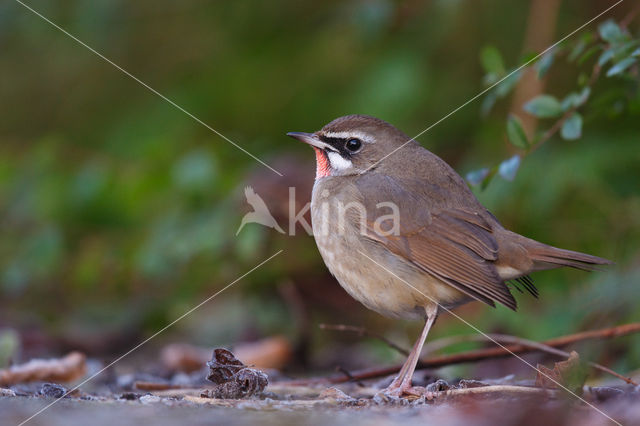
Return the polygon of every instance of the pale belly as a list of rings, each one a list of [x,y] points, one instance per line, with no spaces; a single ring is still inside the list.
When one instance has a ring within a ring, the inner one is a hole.
[[[312,201],[311,214],[315,240],[325,264],[341,285],[350,295],[370,309],[388,317],[408,319],[423,319],[425,315],[425,307],[435,303],[447,307],[451,307],[465,302],[470,299],[451,286],[433,277],[388,251],[383,246],[360,237],[358,228],[350,229],[348,224],[342,223],[331,214],[332,220],[327,221],[325,215],[331,209],[315,207]]]

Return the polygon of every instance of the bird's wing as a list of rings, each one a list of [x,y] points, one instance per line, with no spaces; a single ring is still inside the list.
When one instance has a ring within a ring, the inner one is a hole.
[[[493,306],[495,300],[512,309],[516,309],[516,302],[506,285],[500,277],[494,264],[498,257],[498,244],[492,232],[492,225],[479,214],[469,209],[458,207],[440,207],[429,209],[429,202],[413,192],[409,193],[393,179],[378,179],[375,186],[375,194],[371,192],[373,185],[358,185],[364,201],[371,197],[376,200],[391,201],[397,205],[400,212],[400,219],[395,228],[390,219],[376,225],[375,220],[382,214],[388,214],[372,210],[371,203],[365,202],[367,218],[366,236],[376,242],[383,245],[391,252],[407,260],[426,272],[472,297]]]

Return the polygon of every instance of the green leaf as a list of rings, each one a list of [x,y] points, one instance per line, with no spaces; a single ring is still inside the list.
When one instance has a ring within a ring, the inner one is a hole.
[[[10,367],[11,360],[15,359],[17,353],[20,347],[20,339],[16,332],[10,329],[0,330],[0,368]]]
[[[606,41],[613,44],[623,39],[624,38],[624,34],[619,26],[612,20],[608,20],[603,23],[599,25],[598,30],[601,38]]]
[[[536,64],[535,67],[537,71],[537,75],[539,79],[544,77],[547,72],[553,63],[554,59],[555,51],[551,50],[543,55],[540,59]]]
[[[577,108],[585,103],[589,97],[591,89],[587,86],[579,93],[573,92],[566,96],[563,100],[561,104],[562,110],[566,111],[573,107]]]
[[[507,124],[507,135],[509,140],[511,144],[517,147],[522,149],[526,149],[530,146],[526,135],[522,126],[520,118],[513,114],[511,114],[508,119]]]
[[[584,86],[589,83],[590,77],[584,72],[580,72],[577,79],[577,82],[579,86]]]
[[[584,50],[586,48],[586,44],[584,40],[579,40],[575,45],[574,47],[570,53],[567,58],[569,62],[573,62]]]
[[[632,57],[636,57],[640,56],[640,48],[638,48],[632,52],[630,56]]]
[[[575,106],[576,106],[578,97],[579,97],[577,93],[573,92],[569,94],[562,100],[561,105],[562,111],[566,111]]]
[[[606,74],[607,77],[609,77],[620,74],[621,73],[632,65],[637,61],[637,59],[632,57],[628,57],[628,58],[622,60],[610,68]]]
[[[470,172],[466,174],[466,179],[472,186],[476,186],[482,183],[487,176],[488,176],[490,172],[489,168],[481,168],[483,169],[475,170]]]
[[[599,51],[601,50],[601,46],[595,45],[597,46],[593,46],[586,51],[578,58],[577,62],[578,66],[583,64],[594,55]]]
[[[545,118],[557,117],[563,112],[560,102],[554,97],[550,95],[540,95],[531,100],[524,105],[523,109],[536,117]]]
[[[496,86],[496,95],[501,98],[505,97],[516,85],[520,78],[522,74],[521,69],[511,74]]]
[[[504,65],[501,54],[496,47],[492,46],[485,46],[481,51],[480,55],[480,59],[483,66],[486,72],[489,73],[504,74],[505,70]]]
[[[500,76],[498,74],[491,72],[489,72],[483,76],[483,82],[485,86],[490,86],[500,80]]]
[[[640,40],[632,40],[618,45],[613,49],[615,53],[614,57],[618,60],[622,59],[628,56],[631,56],[630,51],[640,43]]]
[[[576,112],[563,123],[561,130],[561,137],[566,140],[573,140],[577,139],[581,137],[583,120],[580,114]]]
[[[591,93],[591,89],[587,85],[578,96],[576,100],[577,102],[576,106],[580,106],[585,103],[588,99]]]
[[[520,59],[520,63],[526,63],[527,65],[531,65],[532,63],[536,63],[538,59],[538,53],[529,51],[531,52],[525,52]]]
[[[567,58],[569,62],[573,62],[577,58],[578,58],[589,44],[594,41],[595,35],[590,32],[586,32],[575,44],[573,48],[569,54]]]
[[[498,166],[493,166],[489,171],[488,175],[485,177],[481,184],[481,190],[485,190],[488,186],[491,181],[496,174],[497,172]]]
[[[597,62],[599,66],[602,66],[612,59],[614,57],[615,51],[613,48],[612,48],[605,50],[599,57]]]
[[[512,181],[515,177],[517,173],[518,169],[520,165],[520,160],[521,160],[519,155],[514,155],[514,156],[504,161],[499,165],[498,172],[505,180]]]
[[[495,104],[497,97],[495,91],[490,91],[483,100],[481,106],[481,114],[486,117],[488,115]]]

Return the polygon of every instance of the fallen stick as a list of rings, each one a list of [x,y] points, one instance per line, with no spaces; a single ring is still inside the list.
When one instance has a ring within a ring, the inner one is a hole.
[[[543,352],[560,356],[568,359],[571,355],[570,353],[538,342],[516,338],[514,336],[504,335],[492,335],[497,337],[501,343],[513,343],[527,346],[534,349],[537,349]],[[635,386],[639,385],[630,378],[623,376],[609,368],[600,364],[588,360],[587,364],[592,367],[606,373],[614,376],[626,382]]]
[[[506,346],[475,350],[455,354],[438,356],[423,360],[418,363],[418,368],[424,369],[431,368],[437,368],[450,365],[472,362],[509,356],[510,355],[540,351],[542,346],[555,348],[590,339],[606,339],[640,332],[640,323],[632,323],[604,329],[587,331],[559,337],[535,344],[527,344],[525,340],[510,336],[513,339],[518,339],[521,343]],[[334,384],[346,382],[352,380],[363,380],[381,377],[397,373],[401,369],[400,365],[371,369],[351,373],[350,377],[346,375],[333,376],[324,378],[314,378],[291,381],[290,384],[305,385],[320,383],[329,383]],[[622,378],[629,383],[629,379],[622,377],[616,373],[615,375]]]
[[[442,395],[445,396],[454,396],[474,394],[503,393],[508,394],[544,395],[547,396],[555,396],[558,392],[555,390],[536,387],[509,385],[491,385],[489,386],[485,386],[469,388],[447,390],[438,392],[438,396]]]

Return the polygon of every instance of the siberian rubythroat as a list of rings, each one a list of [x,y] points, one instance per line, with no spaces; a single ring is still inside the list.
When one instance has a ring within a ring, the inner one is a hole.
[[[515,310],[516,302],[506,282],[514,279],[536,297],[537,291],[529,277],[530,272],[567,266],[588,271],[612,262],[599,257],[549,246],[505,229],[493,215],[477,200],[464,181],[448,164],[386,121],[363,115],[350,115],[334,120],[315,133],[292,132],[288,135],[312,146],[316,154],[317,167],[311,205],[311,213],[315,240],[326,266],[348,293],[369,308],[389,317],[425,320],[425,327],[398,376],[383,393],[390,396],[425,393],[424,388],[413,387],[411,381],[424,341],[439,312],[475,300],[494,306],[498,302]]]

